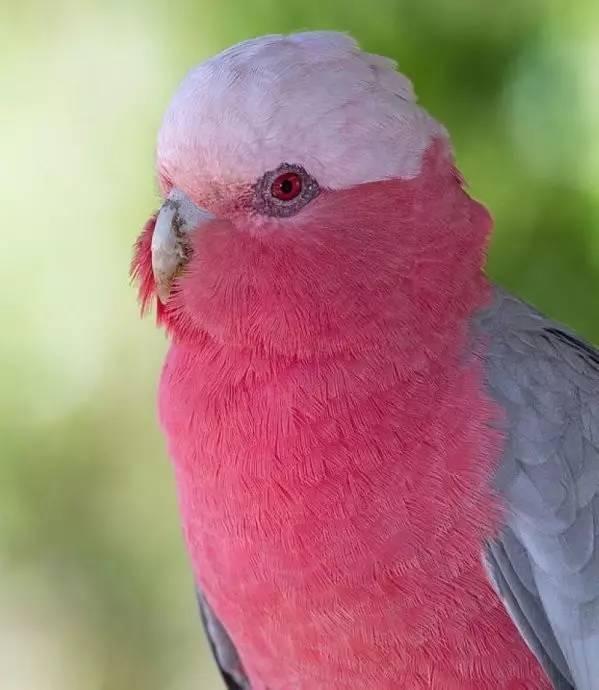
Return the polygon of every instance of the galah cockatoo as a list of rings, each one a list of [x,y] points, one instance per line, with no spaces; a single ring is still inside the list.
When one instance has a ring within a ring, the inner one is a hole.
[[[491,221],[486,209],[468,196],[454,162],[446,130],[417,104],[411,84],[387,58],[365,53],[345,34],[318,32],[261,37],[231,48],[193,69],[183,80],[164,117],[157,144],[157,173],[164,202],[138,239],[133,266],[144,306],[157,296],[158,318],[172,339],[159,386],[159,416],[174,464],[185,537],[195,576],[203,621],[227,686],[236,690],[599,690],[599,353],[568,330],[489,282],[483,271]]]

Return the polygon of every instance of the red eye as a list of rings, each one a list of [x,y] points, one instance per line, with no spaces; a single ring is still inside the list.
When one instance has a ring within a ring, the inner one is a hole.
[[[282,201],[289,201],[297,197],[302,192],[302,178],[298,173],[292,172],[286,172],[276,177],[271,186],[271,193],[273,197]]]

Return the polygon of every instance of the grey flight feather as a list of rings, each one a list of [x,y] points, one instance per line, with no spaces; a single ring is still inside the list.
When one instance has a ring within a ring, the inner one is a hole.
[[[493,583],[520,632],[545,669],[557,690],[599,690],[599,353],[567,330],[501,290],[496,288],[494,303],[477,316],[476,327],[488,343],[484,361],[489,391],[505,412],[506,447],[495,478],[495,487],[506,505],[505,523],[499,539],[488,545],[485,561]]]
[[[204,626],[213,654],[218,665],[228,690],[251,690],[251,687],[236,649],[227,632],[209,605],[199,588],[197,588],[197,597],[201,616]]]

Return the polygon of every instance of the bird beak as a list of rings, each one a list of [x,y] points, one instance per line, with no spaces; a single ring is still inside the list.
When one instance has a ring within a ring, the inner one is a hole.
[[[213,215],[207,211],[197,206],[179,189],[173,188],[160,209],[156,221],[151,243],[152,267],[158,296],[163,305],[167,302],[173,281],[190,258],[191,252],[190,234],[202,224],[213,219]]]

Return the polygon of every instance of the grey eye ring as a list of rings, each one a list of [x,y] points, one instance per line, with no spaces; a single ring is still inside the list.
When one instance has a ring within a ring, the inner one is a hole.
[[[275,169],[267,172],[254,186],[254,193],[253,208],[261,214],[276,217],[289,217],[295,214],[320,193],[320,188],[316,180],[310,176],[302,166],[295,164],[283,163]]]

